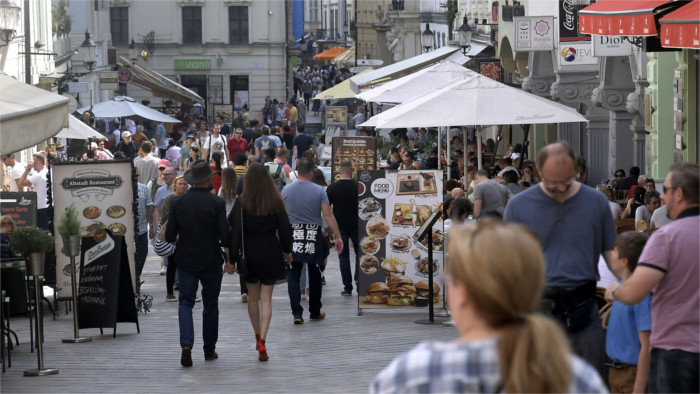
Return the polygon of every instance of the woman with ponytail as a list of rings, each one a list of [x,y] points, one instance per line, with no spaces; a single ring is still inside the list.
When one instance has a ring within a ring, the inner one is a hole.
[[[370,392],[383,393],[439,392],[444,393],[487,392],[530,393],[573,392],[608,392],[595,369],[571,353],[565,334],[554,321],[537,312],[544,286],[544,258],[538,242],[526,228],[518,225],[493,222],[471,226],[451,228],[448,237],[461,242],[450,242],[448,246],[449,257],[444,277],[449,307],[460,337],[454,342],[423,342],[407,353],[398,357],[376,377],[370,388]]]

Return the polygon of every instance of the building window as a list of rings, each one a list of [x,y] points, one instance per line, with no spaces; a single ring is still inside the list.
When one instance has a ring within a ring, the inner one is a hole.
[[[201,7],[182,7],[182,15],[183,37],[183,44],[202,44],[202,14]]]
[[[129,45],[128,14],[129,7],[110,7],[110,28],[113,46],[118,46]]]
[[[248,12],[248,7],[244,6],[229,6],[229,44],[249,44]]]
[[[235,111],[240,111],[243,105],[247,105],[249,108],[249,80],[247,75],[234,75],[230,77],[230,98],[233,105]]]

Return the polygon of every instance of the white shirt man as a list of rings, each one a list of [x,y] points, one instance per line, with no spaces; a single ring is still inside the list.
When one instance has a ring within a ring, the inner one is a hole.
[[[10,169],[10,178],[8,182],[9,186],[9,191],[13,192],[24,191],[24,188],[18,186],[19,182],[18,182],[22,175],[25,169],[24,165],[15,161],[14,154],[10,154],[3,157],[2,160],[3,164]]]

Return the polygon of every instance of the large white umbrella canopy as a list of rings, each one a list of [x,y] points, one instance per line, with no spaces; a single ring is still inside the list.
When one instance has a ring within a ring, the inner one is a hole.
[[[359,94],[356,97],[367,102],[386,103],[403,103],[433,90],[437,87],[443,86],[449,82],[464,75],[470,76],[477,75],[477,73],[467,68],[450,61],[445,61],[415,72],[398,79]]]
[[[104,136],[80,120],[70,114],[69,119],[69,127],[61,130],[55,137],[61,138],[76,139],[104,138]]]
[[[587,122],[586,118],[569,107],[493,80],[479,74],[472,76],[463,76],[430,92],[378,114],[359,126],[383,128],[452,126],[479,126],[579,122]]]
[[[35,145],[52,137],[61,129],[69,125],[68,98],[47,91],[16,80],[5,74],[0,74],[0,154],[4,155],[16,152]]]
[[[110,100],[99,103],[91,107],[84,107],[77,110],[81,114],[87,110],[91,110],[96,118],[122,117],[138,119],[146,119],[166,123],[180,123],[181,121],[148,107],[136,102],[132,98],[125,96],[116,96]]]

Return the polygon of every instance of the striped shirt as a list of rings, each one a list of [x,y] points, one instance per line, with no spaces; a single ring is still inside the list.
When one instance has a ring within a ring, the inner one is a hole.
[[[498,338],[467,343],[435,342],[423,342],[397,358],[376,376],[370,387],[370,393],[465,393],[502,392],[498,351]],[[607,389],[596,370],[579,358],[571,355],[572,381],[568,392],[581,393],[608,393]]]

